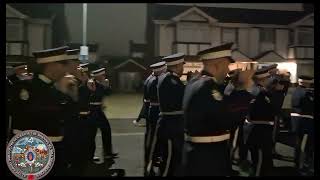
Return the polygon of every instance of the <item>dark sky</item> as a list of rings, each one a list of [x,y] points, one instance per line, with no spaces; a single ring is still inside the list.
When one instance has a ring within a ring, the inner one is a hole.
[[[129,53],[129,40],[134,40],[135,42],[144,43],[145,41],[146,10],[146,4],[141,4],[137,3],[133,4],[98,4],[90,3],[88,6],[88,27],[87,38],[89,42],[95,42],[99,44],[99,54],[126,55]],[[82,4],[68,4],[67,2],[65,12],[69,30],[72,41],[82,42]]]

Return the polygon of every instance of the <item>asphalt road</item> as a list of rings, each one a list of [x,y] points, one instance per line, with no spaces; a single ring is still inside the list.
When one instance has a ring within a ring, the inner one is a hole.
[[[143,149],[144,127],[138,127],[134,126],[132,122],[138,115],[140,111],[142,104],[142,94],[114,94],[106,98],[105,103],[107,107],[105,112],[108,118],[111,125],[113,146],[114,151],[119,153],[119,158],[115,159],[115,163],[111,168],[121,168],[126,170],[126,176],[143,176]],[[276,147],[276,151],[280,154],[286,156],[293,157],[294,152],[293,148],[287,145],[281,143],[277,143]],[[295,163],[288,161],[274,159],[273,161],[275,167],[293,167]],[[96,138],[97,149],[96,150],[96,156],[102,157],[102,144],[101,137],[99,129]],[[248,174],[241,171],[240,174],[242,176],[248,176]],[[238,170],[240,169],[236,166],[233,166],[233,169]]]

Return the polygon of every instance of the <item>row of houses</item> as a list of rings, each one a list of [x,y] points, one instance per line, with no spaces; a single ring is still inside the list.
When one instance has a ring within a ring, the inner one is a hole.
[[[313,12],[303,11],[288,11],[248,9],[213,7],[185,6],[156,4],[152,12],[154,19],[151,23],[154,28],[154,36],[147,42],[154,43],[154,52],[155,56],[164,56],[178,52],[182,52],[188,55],[186,59],[191,63],[186,65],[192,67],[198,60],[195,56],[198,51],[214,46],[230,42],[234,42],[233,53],[235,59],[240,60],[254,60],[263,63],[279,63],[280,68],[289,68],[294,76],[291,81],[296,82],[296,76],[302,74],[313,75],[314,51],[314,16]],[[186,71],[190,70],[186,67]]]
[[[305,8],[301,3],[301,10],[290,10],[254,9],[246,8],[201,6],[160,3],[146,4],[146,27],[140,27],[146,29],[146,44],[129,41],[129,54],[121,57],[116,57],[96,51],[100,45],[96,43],[90,44],[90,60],[107,67],[109,77],[114,88],[124,91],[133,91],[139,88],[143,80],[148,74],[148,66],[160,58],[180,51],[186,54],[185,72],[199,70],[203,67],[196,55],[197,52],[206,48],[229,42],[234,42],[232,57],[240,61],[257,61],[263,64],[278,63],[279,68],[287,69],[292,73],[291,81],[295,83],[298,75],[314,75],[314,18],[313,9]],[[52,32],[54,16],[45,17],[41,19],[26,15],[27,11],[20,12],[18,8],[7,5],[7,61],[13,56],[22,54],[29,57],[34,50],[54,47],[52,37],[55,32]],[[81,43],[70,43],[72,47],[78,48]],[[29,43],[23,44],[21,41],[19,46],[12,44],[21,40]],[[22,24],[12,25],[22,19]],[[21,36],[16,36],[17,32],[18,30]]]
[[[147,30],[148,43],[145,48],[138,44],[131,43],[130,47],[134,46],[141,47],[131,51],[131,57],[136,57],[137,54],[149,63],[140,63],[141,61],[130,59],[126,61],[128,67],[136,65],[137,69],[131,70],[131,75],[121,77],[121,75],[117,77],[119,82],[123,82],[135,73],[138,81],[142,78],[138,75],[145,71],[145,64],[149,64],[160,58],[174,53],[181,52],[186,54],[185,74],[189,71],[201,70],[202,64],[196,55],[198,51],[214,46],[230,42],[235,42],[232,53],[233,58],[239,61],[257,61],[263,65],[266,64],[277,63],[279,69],[285,69],[291,71],[291,82],[296,84],[298,75],[309,75],[313,76],[314,72],[314,16],[313,11],[297,11],[249,9],[214,7],[207,7],[164,4],[153,4],[148,7],[148,17],[150,17],[147,23],[148,29]],[[131,67],[127,69],[125,67],[120,74],[125,74]],[[145,55],[141,55],[144,49]]]

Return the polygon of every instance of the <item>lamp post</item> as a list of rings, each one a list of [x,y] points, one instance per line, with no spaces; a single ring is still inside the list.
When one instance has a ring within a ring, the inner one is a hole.
[[[87,42],[87,3],[83,3],[83,36],[82,41],[83,39],[82,46],[80,48],[80,60],[85,62],[88,61],[89,57],[89,50],[87,44],[86,46]]]

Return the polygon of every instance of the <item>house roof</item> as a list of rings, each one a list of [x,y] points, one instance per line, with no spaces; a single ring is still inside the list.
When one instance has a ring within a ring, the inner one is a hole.
[[[53,15],[53,13],[50,7],[50,4],[46,3],[8,3],[8,5],[22,13],[32,18],[37,18],[50,19]]]
[[[144,70],[147,70],[147,68],[143,65],[134,60],[130,58],[114,67],[113,68],[113,69],[117,69],[121,67],[125,66],[129,63],[135,64],[136,66]]]
[[[271,51],[266,51],[262,53],[261,53],[255,57],[253,59],[257,61],[277,61],[277,59],[282,61],[286,60],[285,58],[280,55],[275,51],[273,50],[269,50]],[[266,60],[265,58],[267,57],[270,56],[268,60],[268,57]]]
[[[101,61],[108,61],[107,66],[108,68],[112,69],[124,63],[130,59],[134,61],[148,70],[150,65],[155,63],[161,61],[161,57],[146,58],[130,57],[126,57],[106,56],[102,56],[101,59]]]
[[[234,8],[202,7],[196,7],[206,13],[210,16],[216,19],[220,22],[227,23],[237,23],[260,24],[269,24],[286,25],[296,21],[300,19],[307,14],[311,12],[303,11],[290,11],[268,10],[242,9],[238,8]],[[193,7],[193,6],[164,5],[163,5],[155,4],[154,13],[154,20],[169,20],[189,9]]]
[[[252,61],[252,59],[247,55],[238,49],[234,49],[233,51],[232,49],[232,58],[236,60],[237,61],[241,62],[242,61],[246,62],[248,61]]]
[[[28,16],[22,13],[14,8],[7,4],[6,7],[6,12],[9,12],[9,14],[6,13],[6,18],[7,16],[9,17],[13,17],[11,16],[15,17],[18,17],[22,19],[24,19],[28,18]]]
[[[6,5],[8,5],[25,15],[33,19],[42,19],[51,20],[52,24],[52,46],[54,47],[58,47],[66,44],[65,43],[65,42],[69,42],[70,36],[69,32],[67,28],[67,24],[65,16],[65,4],[59,3],[9,3]]]

